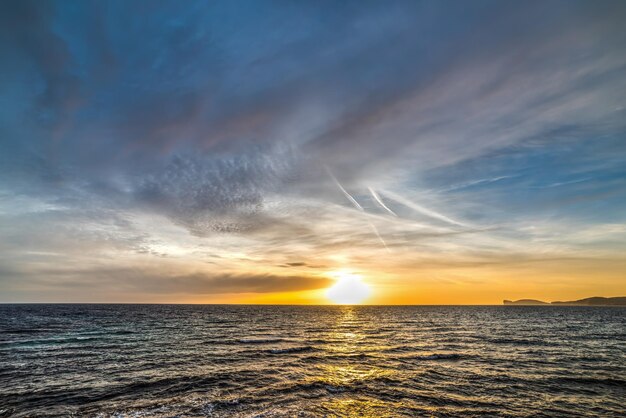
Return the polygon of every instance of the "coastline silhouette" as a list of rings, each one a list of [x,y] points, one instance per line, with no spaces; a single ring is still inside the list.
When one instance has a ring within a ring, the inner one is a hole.
[[[571,301],[558,301],[548,302],[532,299],[522,299],[514,301],[508,300],[503,301],[504,306],[505,305],[534,306],[549,305],[572,306],[626,306],[626,297],[622,296],[623,297],[592,297]]]

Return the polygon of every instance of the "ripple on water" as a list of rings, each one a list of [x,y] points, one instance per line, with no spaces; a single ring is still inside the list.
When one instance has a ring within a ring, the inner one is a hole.
[[[24,417],[37,416],[163,417],[180,416],[499,416],[563,415],[624,416],[626,309],[617,308],[568,308],[511,310],[500,307],[334,307],[111,305],[0,305],[0,416]]]

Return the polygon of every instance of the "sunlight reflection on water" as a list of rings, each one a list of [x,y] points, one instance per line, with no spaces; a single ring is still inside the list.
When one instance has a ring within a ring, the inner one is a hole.
[[[526,416],[541,413],[557,416],[571,414],[588,415],[619,416],[623,407],[626,310],[618,308],[394,307],[342,306],[323,307],[249,306],[99,305],[0,306],[0,354],[4,360],[0,379],[0,402],[14,417],[45,416],[155,417],[344,416]]]

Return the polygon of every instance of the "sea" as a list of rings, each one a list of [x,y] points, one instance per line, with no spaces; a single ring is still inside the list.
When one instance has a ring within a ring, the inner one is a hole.
[[[626,308],[613,307],[495,306],[280,306],[236,305],[0,304],[0,417],[484,417],[626,417]]]

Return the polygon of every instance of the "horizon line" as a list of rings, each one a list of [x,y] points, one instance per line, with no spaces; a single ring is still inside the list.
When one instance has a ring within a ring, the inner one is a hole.
[[[533,305],[510,305],[502,303],[498,304],[321,304],[273,303],[197,303],[163,302],[0,302],[0,305],[170,305],[209,306],[294,306],[327,307],[384,307],[388,306],[415,307],[423,306],[428,307],[451,306],[488,306],[525,307],[622,307],[626,307],[622,305],[568,305],[554,304],[550,301],[543,304]]]

